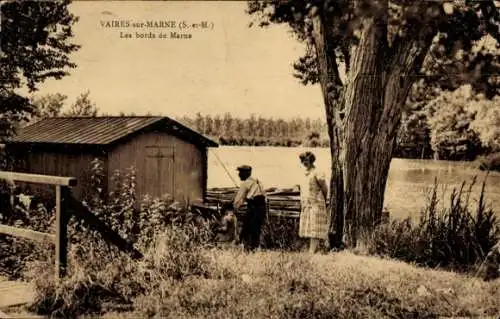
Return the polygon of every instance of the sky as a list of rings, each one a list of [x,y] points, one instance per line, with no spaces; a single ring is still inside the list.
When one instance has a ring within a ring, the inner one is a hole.
[[[73,43],[79,44],[83,47],[71,57],[78,67],[70,70],[71,74],[61,80],[47,80],[36,94],[41,95],[58,92],[67,95],[70,102],[83,92],[89,90],[91,98],[102,112],[113,114],[133,112],[138,115],[148,114],[171,116],[193,116],[197,113],[214,115],[228,112],[236,116],[247,117],[253,114],[269,117],[293,118],[298,117],[325,118],[320,86],[303,86],[293,75],[292,63],[303,54],[304,47],[293,36],[286,26],[274,25],[266,29],[248,26],[253,18],[245,13],[246,5],[244,1],[193,2],[135,1],[74,1],[69,9],[81,19],[74,27]],[[213,29],[192,29],[187,31],[178,29],[135,27],[103,27],[109,20],[127,20],[130,24],[151,21],[184,21],[190,25],[206,20]],[[171,30],[180,33],[191,33],[191,39],[158,38],[160,33],[170,35]],[[136,33],[155,33],[155,38],[136,38]],[[130,34],[133,38],[125,38],[125,34]]]

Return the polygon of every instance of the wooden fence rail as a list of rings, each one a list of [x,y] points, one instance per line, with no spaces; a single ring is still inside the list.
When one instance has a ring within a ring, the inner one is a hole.
[[[20,181],[24,182],[44,184],[73,187],[77,185],[77,179],[73,177],[66,177],[45,175],[33,174],[22,173],[6,171],[0,171],[0,179],[8,180],[13,181]]]
[[[12,236],[19,237],[27,239],[34,241],[41,242],[46,241],[56,243],[56,237],[55,235],[21,228],[0,224],[0,233]]]
[[[64,190],[77,185],[77,179],[72,177],[66,177],[43,175],[12,172],[0,171],[0,178],[12,182],[22,182],[55,185],[56,195],[56,235],[52,235],[25,229],[13,227],[5,225],[1,225],[0,229],[0,233],[20,237],[26,238],[37,241],[42,241],[48,238],[54,240],[55,238],[55,261],[56,277],[59,278],[64,276],[66,272],[67,260],[67,220],[69,219],[63,208],[63,203],[64,199],[61,195]]]
[[[55,255],[56,277],[60,278],[66,275],[68,235],[67,230],[68,224],[71,214],[84,221],[92,228],[100,232],[104,239],[112,243],[122,250],[131,254],[133,258],[141,258],[142,254],[130,243],[124,239],[85,207],[81,202],[72,197],[70,187],[77,186],[77,179],[72,177],[65,177],[0,171],[0,179],[11,181],[55,185],[56,201],[55,213],[56,215],[56,235],[0,224],[0,234],[4,234],[28,239],[39,242],[48,240],[49,241],[55,243]]]

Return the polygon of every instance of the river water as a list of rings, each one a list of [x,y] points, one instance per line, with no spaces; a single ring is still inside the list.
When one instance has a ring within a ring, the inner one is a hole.
[[[394,217],[400,217],[417,216],[425,203],[428,191],[434,184],[436,178],[439,185],[439,198],[442,205],[449,206],[449,195],[454,187],[459,187],[462,182],[470,183],[476,175],[477,181],[472,190],[473,205],[477,199],[485,173],[475,168],[471,163],[443,161],[402,159],[396,158],[392,160],[387,184],[384,204]],[[236,167],[243,164],[247,164],[253,166],[253,175],[257,177],[268,187],[289,187],[297,184],[303,171],[297,155],[306,149],[302,148],[262,147],[222,146],[209,151],[208,161],[208,187],[229,187],[234,186],[233,180],[238,183]],[[493,172],[488,175],[486,186],[486,198],[489,206],[500,216],[500,173]],[[330,154],[329,149],[321,148],[310,149],[315,154],[317,158],[317,167],[329,177]]]

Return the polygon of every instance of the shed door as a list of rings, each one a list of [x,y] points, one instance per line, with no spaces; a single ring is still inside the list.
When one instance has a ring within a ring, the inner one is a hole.
[[[174,191],[174,146],[146,146],[146,157],[145,170],[146,174],[145,187],[147,193],[152,196],[156,197],[160,197],[166,194],[173,196],[175,196]]]

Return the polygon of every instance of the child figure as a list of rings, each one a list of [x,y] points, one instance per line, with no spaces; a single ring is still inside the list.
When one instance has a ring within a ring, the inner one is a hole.
[[[223,242],[233,244],[237,241],[237,220],[233,211],[229,210],[226,210],[221,221],[221,225],[218,229],[217,240],[219,242]]]

